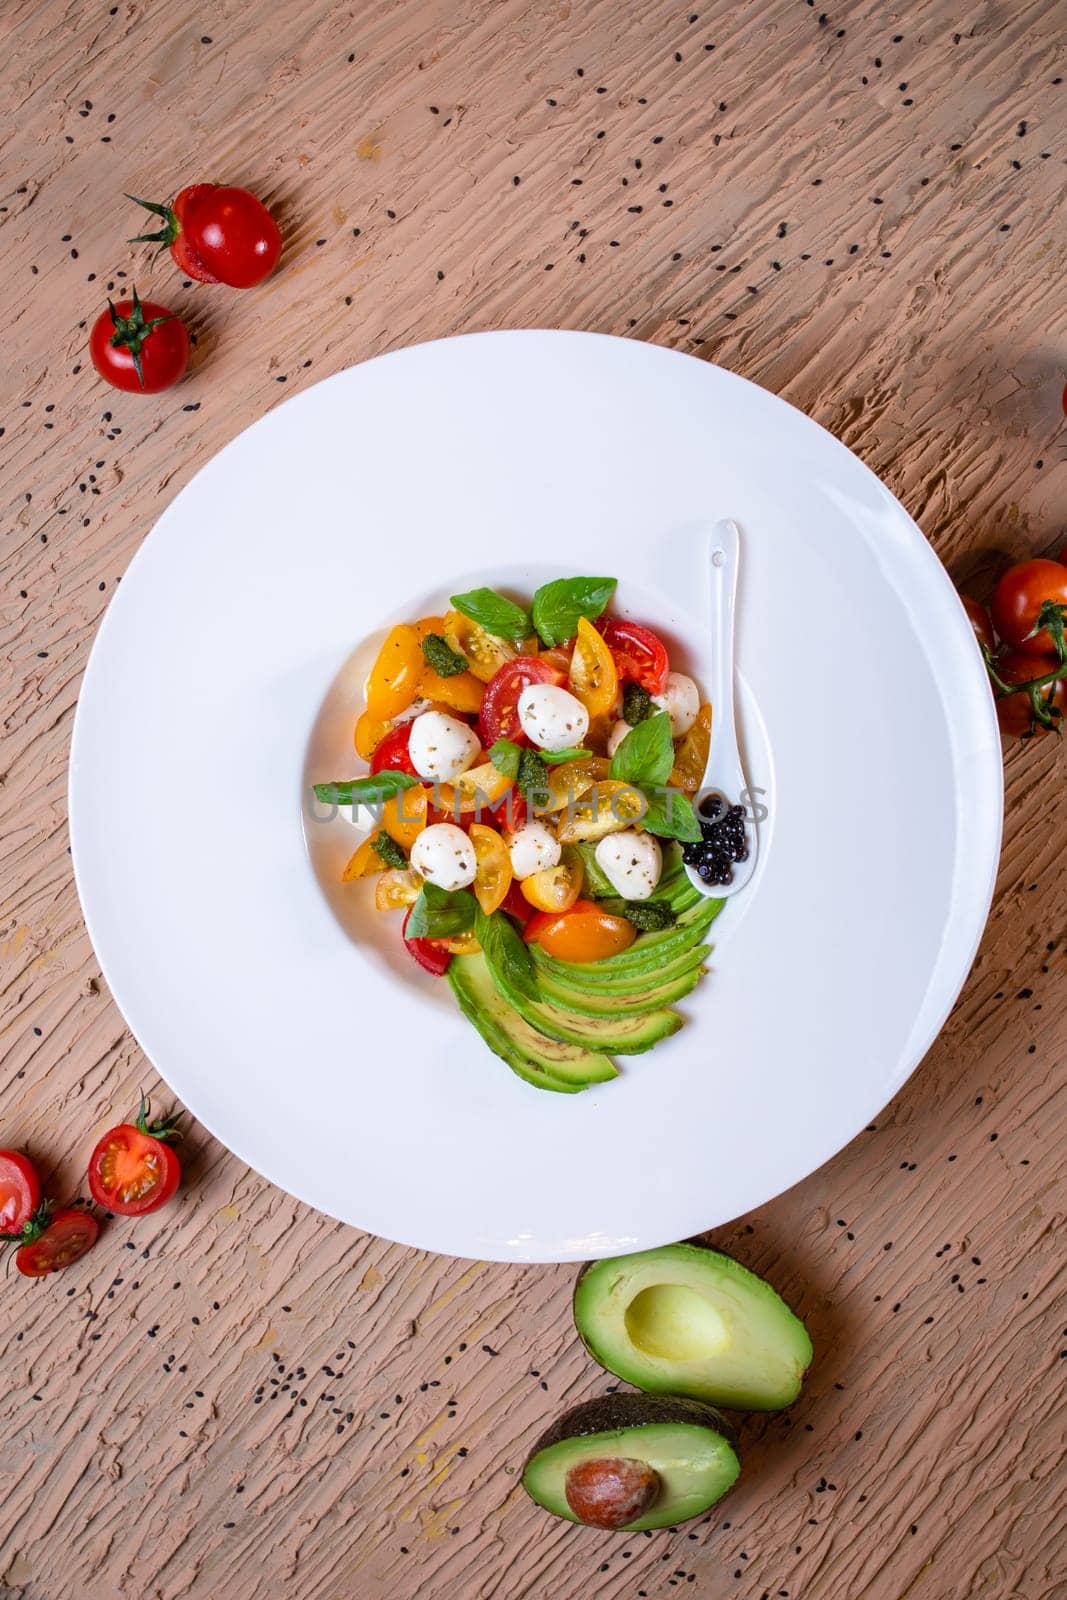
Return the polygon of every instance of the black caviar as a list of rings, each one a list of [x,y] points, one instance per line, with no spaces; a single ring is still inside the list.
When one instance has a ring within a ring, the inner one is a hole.
[[[732,866],[748,858],[749,853],[745,829],[745,809],[739,805],[728,805],[719,794],[708,794],[700,803],[697,809],[702,838],[699,842],[686,842],[682,848],[683,861],[694,868],[701,879],[711,885],[729,884],[733,877]]]

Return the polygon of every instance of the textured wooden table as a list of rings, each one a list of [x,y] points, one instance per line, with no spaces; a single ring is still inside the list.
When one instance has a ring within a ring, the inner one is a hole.
[[[458,331],[525,325],[589,327],[686,349],[760,381],[820,419],[889,481],[955,575],[984,592],[1003,557],[1051,551],[1064,535],[1064,243],[1064,11],[1051,0],[885,3],[880,0],[384,0],[380,5],[212,0],[8,0],[3,10],[3,533],[3,1142],[31,1149],[57,1195],[76,1193],[94,1137],[155,1080],[108,995],[84,930],[66,853],[65,764],[79,681],[98,621],[127,563],[162,509],[203,462],[286,393],[382,350]],[[1064,755],[1051,739],[1006,752],[1007,830],[999,888],[979,958],[953,1016],[919,1072],[877,1123],[810,1180],[718,1237],[793,1299],[813,1330],[818,1361],[793,1413],[746,1425],[744,1480],[713,1520],[630,1540],[554,1524],[525,1501],[516,1476],[531,1437],[556,1412],[608,1383],[579,1350],[567,1310],[572,1270],[474,1265],[417,1255],[312,1215],[191,1127],[181,1203],[138,1226],[116,1222],[84,1266],[40,1285],[10,1277],[1,1313],[0,1594],[28,1599],[441,1600],[699,1595],[800,1600],[1038,1600],[1067,1594],[1067,1507],[1061,1463],[1067,1318],[1063,1276],[1065,992]],[[252,184],[286,222],[286,253],[278,276],[257,293],[194,287],[122,240],[137,221],[121,192],[162,196],[203,175]],[[85,362],[86,322],[136,269],[138,282],[186,311],[198,335],[192,373],[176,392],[156,399],[112,395]]]

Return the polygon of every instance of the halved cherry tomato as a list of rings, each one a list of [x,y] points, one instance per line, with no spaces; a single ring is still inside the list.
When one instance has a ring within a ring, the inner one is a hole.
[[[405,931],[411,914],[410,908],[405,916],[402,931],[405,948],[415,961],[427,971],[437,976],[443,975],[447,970],[451,960],[451,954],[436,941],[425,938],[408,938]]]
[[[15,1253],[15,1264],[18,1271],[26,1277],[39,1277],[67,1267],[84,1255],[95,1243],[99,1234],[99,1224],[91,1214],[71,1208],[55,1211],[36,1239],[21,1246]]]
[[[989,613],[985,607],[971,597],[961,594],[960,598],[978,641],[992,653],[996,647],[994,631]]]
[[[370,758],[370,771],[375,773],[385,770],[397,770],[402,771],[413,777],[419,777],[411,761],[409,749],[410,744],[411,722],[404,722],[385,734],[376,745]]]
[[[500,908],[525,926],[534,914],[530,905],[523,894],[520,883],[513,880]]]
[[[342,875],[341,882],[350,882],[386,870],[387,865],[380,854],[373,847],[382,830],[378,829],[364,839],[350,858]]]
[[[34,1163],[20,1151],[0,1150],[0,1238],[20,1238],[25,1225],[31,1222],[41,1203],[41,1186]]]
[[[354,731],[354,743],[357,753],[365,760],[369,761],[380,744],[393,729],[392,720],[372,718],[367,712],[363,712],[357,720]]]
[[[636,937],[636,928],[628,919],[609,914],[591,901],[578,899],[569,911],[556,915],[540,911],[527,925],[523,935],[526,942],[537,942],[549,954],[562,961],[581,963],[605,959],[629,947]]]
[[[406,851],[410,851],[415,840],[426,827],[430,792],[419,784],[400,791],[382,805],[381,826],[388,835]]]
[[[477,714],[481,707],[485,691],[484,686],[471,672],[465,671],[449,677],[443,677],[427,664],[423,664],[417,689],[420,695],[442,707],[470,716]]]
[[[564,682],[570,674],[574,642],[572,641],[567,645],[552,647],[540,652],[539,659],[563,675]]]
[[[430,616],[419,619],[413,626],[416,637],[420,643],[430,634],[444,635],[446,627],[445,618],[438,616]]]
[[[454,784],[441,783],[439,787],[441,809],[451,812],[472,813],[484,812],[500,803],[512,786],[512,781],[501,773],[490,762],[486,761],[470,768],[459,777]]]
[[[390,629],[373,665],[367,682],[366,709],[371,718],[382,720],[393,718],[408,707],[415,697],[424,663],[422,651],[414,628],[404,623]]]
[[[1048,600],[1067,607],[1067,566],[1057,561],[1035,559],[1015,564],[1006,571],[997,584],[991,607],[993,623],[1001,640],[1011,648],[1055,655],[1055,642],[1044,628],[1032,638],[1028,636],[1036,624],[1042,604]]]
[[[522,690],[534,683],[551,683],[562,686],[565,682],[565,674],[547,662],[543,656],[520,656],[502,666],[495,674],[486,688],[479,718],[479,734],[487,751],[498,739],[506,738],[520,745],[528,745],[529,741],[521,727],[517,707]]]
[[[536,635],[529,643],[530,649],[493,636],[479,624],[457,610],[447,612],[440,630],[452,648],[465,655],[470,665],[470,671],[483,683],[489,683],[500,667],[521,654],[533,655],[536,651],[537,645]]]
[[[669,776],[669,784],[688,794],[694,794],[701,786],[707,766],[712,728],[712,707],[708,702],[700,705],[696,720],[675,746],[674,766]]]
[[[381,912],[406,907],[410,908],[418,897],[422,884],[421,878],[411,869],[390,868],[379,877],[375,886],[375,908]]]
[[[567,910],[576,902],[581,890],[584,872],[582,861],[577,854],[567,853],[556,866],[543,869],[522,880],[521,887],[523,895],[536,910],[557,913]]]
[[[645,813],[647,802],[639,790],[625,781],[608,779],[597,783],[569,806],[557,829],[557,836],[563,844],[598,841],[610,833],[632,827]]]
[[[180,1179],[180,1163],[166,1140],[179,1136],[176,1124],[180,1113],[154,1124],[148,1122],[149,1106],[143,1095],[135,1124],[122,1124],[109,1130],[98,1142],[90,1158],[87,1182],[94,1200],[107,1210],[126,1216],[140,1215],[157,1210],[174,1195]]]
[[[995,670],[1003,681],[1010,684],[1030,681],[1043,676],[1054,669],[1055,661],[1045,654],[1028,651],[1008,651],[995,662]],[[1020,693],[1001,696],[996,699],[997,718],[1003,733],[1018,736],[1029,732],[1033,718],[1029,693]],[[1052,687],[1051,709],[1060,712],[1059,727],[1067,713],[1067,679],[1058,679]],[[1043,724],[1034,722],[1034,732],[1041,733],[1051,731]],[[1038,693],[1047,701],[1050,690],[1046,688]]]
[[[538,804],[538,813],[545,814],[560,811],[591,789],[596,782],[607,778],[610,764],[605,757],[591,756],[549,767],[545,787],[548,793],[548,804]]]
[[[618,675],[613,655],[602,637],[588,620],[583,617],[578,620],[578,632],[569,670],[569,687],[585,706],[591,717],[606,715],[615,703],[618,692]]]
[[[508,851],[499,832],[480,823],[472,823],[468,831],[475,853],[477,873],[473,886],[474,893],[483,912],[489,916],[502,905],[511,886],[513,875]]]
[[[598,627],[614,658],[619,680],[623,682],[634,681],[647,689],[650,694],[662,693],[665,688],[669,671],[669,661],[666,648],[654,633],[640,624],[621,618],[600,619]]]

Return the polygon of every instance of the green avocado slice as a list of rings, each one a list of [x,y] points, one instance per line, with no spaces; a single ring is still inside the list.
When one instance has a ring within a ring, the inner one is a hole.
[[[453,956],[446,975],[461,1009],[488,1045],[520,1078],[536,1087],[564,1093],[577,1093],[592,1083],[607,1081],[619,1075],[613,1063],[604,1055],[593,1053],[581,1046],[547,1037],[524,1021],[497,990],[482,954]]]
[[[698,945],[672,960],[645,971],[639,969],[636,973],[604,974],[599,963],[566,963],[550,956],[535,944],[530,946],[539,981],[543,976],[551,977],[554,982],[580,994],[615,995],[622,997],[644,994],[650,986],[668,983],[703,965],[712,947],[707,944]]]
[[[813,1354],[811,1341],[802,1322],[767,1282],[726,1255],[701,1246],[682,1243],[589,1264],[579,1277],[574,1294],[574,1318],[578,1332],[593,1357],[609,1371],[646,1391],[684,1395],[734,1409],[769,1411],[789,1406],[797,1397]]]
[[[630,992],[607,988],[592,988],[584,990],[573,980],[561,980],[544,970],[538,972],[538,985],[541,996],[548,1003],[563,1010],[590,1017],[606,1016],[621,1017],[646,1014],[676,1003],[692,991],[707,970],[698,962],[667,982],[654,982],[652,975],[636,984]]]
[[[681,1028],[683,1020],[678,1013],[665,1009],[627,1014],[613,1008],[606,1014],[583,1014],[531,999],[514,988],[499,967],[487,960],[488,969],[501,996],[530,1028],[552,1040],[579,1047],[589,1047],[613,1054],[641,1054]]]
[[[600,961],[585,964],[561,963],[533,947],[535,964],[559,977],[574,977],[580,973],[583,987],[629,979],[643,973],[654,972],[659,982],[662,970],[699,945],[725,902],[701,897],[701,904],[682,914],[673,927],[656,932],[641,934],[627,950]]]
[[[645,1463],[655,1471],[660,1482],[655,1500],[645,1514],[615,1531],[628,1533],[674,1525],[707,1511],[733,1485],[741,1471],[731,1428],[712,1407],[684,1399],[619,1393],[587,1402],[567,1411],[535,1444],[524,1467],[523,1486],[534,1501],[549,1512],[573,1522],[581,1521],[567,1502],[567,1474],[575,1467],[591,1461],[623,1457]]]

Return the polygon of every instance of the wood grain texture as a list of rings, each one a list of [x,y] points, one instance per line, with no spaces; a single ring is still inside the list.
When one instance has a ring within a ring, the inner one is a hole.
[[[105,990],[79,914],[66,847],[65,770],[73,709],[95,627],[124,568],[161,510],[204,461],[284,394],[381,350],[459,331],[522,325],[590,327],[689,349],[769,386],[821,420],[889,481],[955,575],[986,594],[1003,557],[1052,551],[1064,535],[1064,310],[1064,11],[1051,0],[900,0],[421,0],[352,3],[228,0],[9,0],[3,10],[2,276],[5,318],[0,437],[4,862],[0,914],[3,1142],[32,1150],[56,1195],[76,1193],[94,1137],[155,1080]],[[0,1595],[27,1600],[249,1600],[276,1591],[293,1600],[629,1600],[687,1588],[712,1600],[1061,1600],[1067,1592],[1067,1513],[1062,1458],[1067,1310],[1063,1254],[1065,917],[1063,755],[1052,739],[1006,751],[1007,831],[998,895],[979,957],[956,1010],[923,1066],[878,1123],[806,1182],[717,1239],[773,1281],[808,1319],[819,1354],[793,1412],[744,1426],[745,1476],[711,1521],[629,1540],[555,1524],[526,1502],[516,1478],[527,1446],[552,1414],[610,1382],[581,1352],[569,1319],[570,1269],[469,1265],[396,1248],[307,1212],[191,1127],[181,1204],[136,1226],[117,1221],[82,1267],[44,1284],[7,1280],[0,1317]],[[285,220],[286,252],[277,277],[252,294],[193,286],[122,239],[137,223],[122,191],[165,197],[184,182],[215,175],[254,186]],[[137,269],[138,284],[186,311],[198,338],[190,377],[170,396],[122,397],[103,389],[86,364],[86,324]]]

